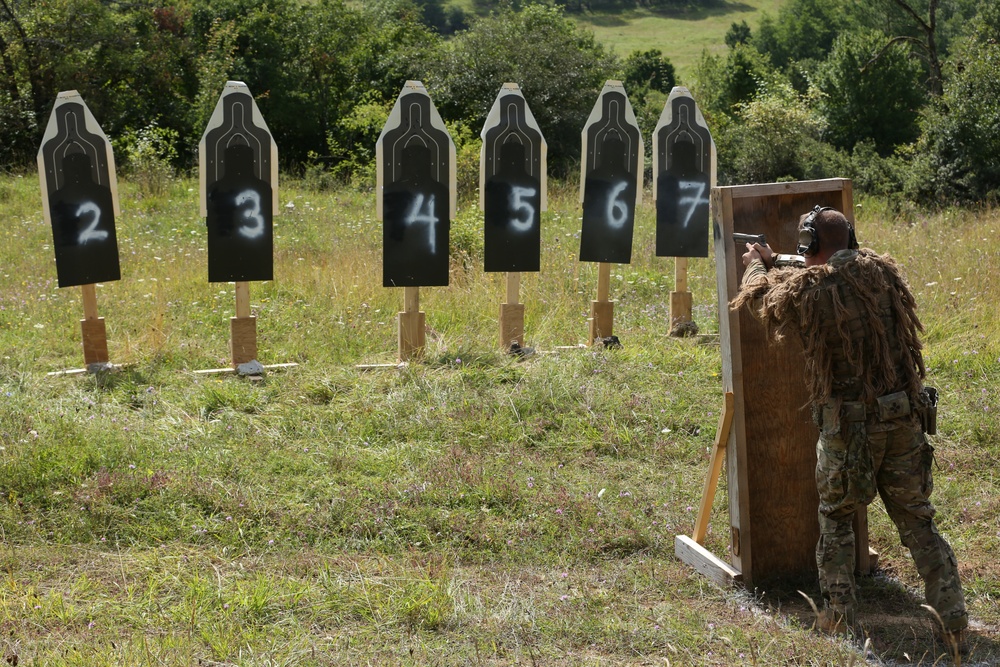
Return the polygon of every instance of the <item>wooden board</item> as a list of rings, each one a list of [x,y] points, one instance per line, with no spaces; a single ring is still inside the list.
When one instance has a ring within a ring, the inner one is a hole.
[[[692,567],[697,571],[722,587],[730,587],[743,581],[743,577],[741,573],[717,557],[693,539],[685,535],[677,535],[675,539],[675,554],[678,558]]]
[[[818,497],[815,484],[815,445],[819,435],[809,413],[801,346],[792,336],[780,344],[769,342],[761,324],[748,310],[730,311],[727,304],[737,294],[744,270],[741,258],[746,246],[732,242],[732,233],[765,233],[771,248],[788,254],[796,249],[798,217],[817,204],[838,208],[854,223],[851,181],[844,179],[715,188],[711,196],[717,273],[724,391],[733,391],[735,398],[733,430],[726,453],[732,542],[732,564],[751,588],[773,579],[816,575],[815,547],[818,536]],[[858,550],[868,553],[867,534],[858,538]]]
[[[255,360],[257,355],[256,316],[231,317],[231,340],[230,344],[233,367]]]

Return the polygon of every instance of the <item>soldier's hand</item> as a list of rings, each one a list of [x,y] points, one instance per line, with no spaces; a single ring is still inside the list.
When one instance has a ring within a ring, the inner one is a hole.
[[[774,253],[768,245],[757,243],[752,244],[746,243],[747,252],[741,256],[744,266],[748,266],[752,261],[759,260],[763,262],[766,268],[773,268],[774,264]]]

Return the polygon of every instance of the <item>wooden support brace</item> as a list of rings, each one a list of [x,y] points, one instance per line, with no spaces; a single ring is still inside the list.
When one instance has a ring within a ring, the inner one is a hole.
[[[742,581],[742,574],[703,547],[711,510],[726,450],[734,412],[734,394],[726,391],[723,411],[721,415],[713,450],[710,471],[705,483],[701,504],[692,536],[677,535],[675,539],[675,555],[700,573],[723,587],[731,586]]]
[[[231,319],[231,334],[230,349],[233,368],[257,358],[256,318],[250,315],[249,281],[237,281],[235,287],[235,296],[236,316]]]
[[[670,293],[670,313],[671,335],[682,335],[683,329],[677,325],[692,321],[692,296],[688,288],[688,257],[676,257],[675,262],[675,290]]]
[[[525,308],[523,304],[518,304],[502,303],[500,306],[500,347],[506,350],[510,348],[512,342],[516,341],[520,347],[524,347],[524,312]]]
[[[719,424],[713,448],[711,467],[704,486],[701,504],[692,535],[693,540],[699,544],[703,544],[707,529],[719,477],[721,472],[733,419],[734,407],[734,394],[726,391],[724,401],[724,408],[719,420]]]
[[[506,302],[500,305],[499,326],[500,345],[502,349],[509,349],[512,342],[516,341],[519,346],[524,346],[524,304],[519,304],[520,272],[509,272],[506,278]]]
[[[613,320],[614,302],[609,300],[610,286],[610,263],[602,262],[599,265],[597,300],[592,301],[588,345],[593,345],[595,340],[613,335]]]
[[[106,328],[104,318],[96,318],[94,319],[84,319],[80,320],[82,332],[82,342],[85,365],[98,364],[105,364],[109,362]]]
[[[96,287],[93,283],[81,286],[81,291],[84,317],[81,321],[82,341],[85,365],[98,364],[105,364],[109,362],[106,328],[104,318],[99,317],[96,294]]]
[[[613,334],[613,318],[614,302],[610,301],[592,301],[589,337],[588,344],[593,345],[595,340],[608,337]]]
[[[257,356],[256,318],[252,316],[234,317],[230,318],[231,326],[231,338],[230,347],[232,363],[234,368],[242,364],[255,360]]]
[[[425,314],[419,310],[419,287],[404,287],[404,311],[398,313],[398,356],[401,361],[406,361],[423,355],[425,347]]]

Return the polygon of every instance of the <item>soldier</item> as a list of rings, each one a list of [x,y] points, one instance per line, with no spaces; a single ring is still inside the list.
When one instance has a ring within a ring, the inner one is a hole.
[[[858,247],[853,228],[844,215],[834,209],[817,206],[799,222],[799,253],[805,257],[805,268],[774,268],[774,254],[768,245],[748,244],[742,259],[746,268],[740,292],[730,305],[734,309],[749,305],[775,339],[797,333],[803,344],[813,418],[818,427],[816,480],[819,494],[819,538],[816,554],[824,606],[816,627],[830,633],[843,633],[853,623],[856,601],[854,574],[855,549],[852,519],[858,509],[870,503],[878,491],[905,547],[909,549],[925,586],[926,602],[937,611],[943,625],[936,634],[950,651],[968,652],[967,615],[954,552],[936,529],[931,501],[933,450],[923,432],[934,433],[933,420],[936,410],[936,391],[923,386],[925,371],[918,334],[923,329],[916,315],[914,298],[893,258]]]

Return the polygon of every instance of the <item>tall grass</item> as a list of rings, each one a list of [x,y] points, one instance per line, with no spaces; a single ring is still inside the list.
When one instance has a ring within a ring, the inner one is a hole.
[[[632,264],[612,267],[615,328],[624,350],[546,353],[586,339],[589,302],[596,294],[596,267],[578,262],[579,209],[573,184],[556,184],[544,222],[542,272],[523,277],[527,340],[543,352],[521,362],[499,352],[496,317],[505,290],[500,276],[484,274],[476,249],[454,258],[451,287],[420,290],[429,330],[426,362],[388,371],[360,372],[355,364],[394,360],[401,290],[381,288],[381,233],[371,193],[347,189],[317,194],[286,183],[276,224],[275,281],[251,285],[262,363],[300,362],[296,369],[270,372],[260,384],[189,372],[226,364],[233,285],[207,283],[204,222],[198,218],[196,182],[176,181],[160,196],[123,184],[119,236],[124,279],[98,288],[112,360],[127,367],[105,376],[49,377],[46,373],[81,365],[78,291],[56,289],[50,230],[42,222],[37,178],[0,179],[3,242],[0,291],[0,652],[22,665],[661,664],[853,664],[865,659],[864,641],[832,641],[809,632],[810,611],[795,591],[720,591],[673,557],[673,536],[691,531],[721,405],[720,358],[711,340],[668,337],[673,262],[653,257],[653,210],[648,197],[638,219]],[[995,211],[898,212],[866,199],[857,213],[862,243],[897,256],[919,296],[932,380],[942,391],[936,495],[940,525],[955,548],[978,632],[972,659],[998,661],[998,430],[998,252],[988,243],[999,220]],[[880,551],[881,576],[862,582],[862,622],[871,641],[868,659],[932,665],[945,651],[932,640],[931,619],[919,606],[918,579],[884,512],[872,510],[872,543]],[[690,284],[701,332],[717,332],[714,263],[708,258],[691,261]],[[725,558],[728,538],[724,487],[719,493],[707,545]]]

